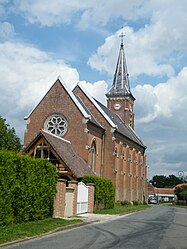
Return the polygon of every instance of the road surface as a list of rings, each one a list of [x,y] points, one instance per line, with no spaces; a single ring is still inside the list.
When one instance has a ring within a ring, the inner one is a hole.
[[[187,249],[187,209],[177,208],[166,206],[154,206],[154,207],[131,215],[123,216],[114,220],[101,223],[97,223],[74,229],[57,233],[46,237],[36,239],[8,247],[12,249],[108,249],[112,248],[117,249]]]

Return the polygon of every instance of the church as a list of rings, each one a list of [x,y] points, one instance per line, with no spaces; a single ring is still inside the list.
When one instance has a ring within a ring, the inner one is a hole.
[[[146,202],[147,196],[146,153],[145,155],[146,147],[134,130],[134,106],[135,98],[132,93],[130,87],[124,49],[123,40],[120,45],[120,49],[112,86],[110,90],[106,93],[107,103],[107,107],[94,98],[79,84],[71,91],[62,79],[59,77],[38,104],[25,119],[26,121],[26,127],[24,137],[24,145],[23,152],[35,158],[45,158],[52,162],[56,167],[61,178],[70,181],[74,180],[81,181],[82,176],[93,175],[112,180],[115,190],[115,197],[116,201],[135,201],[141,203]]]

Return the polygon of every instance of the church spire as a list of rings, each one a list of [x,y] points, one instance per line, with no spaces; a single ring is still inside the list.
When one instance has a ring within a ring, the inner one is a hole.
[[[110,90],[106,95],[108,97],[120,96],[129,95],[131,94],[129,82],[128,76],[129,76],[127,69],[126,61],[125,56],[123,41],[124,33],[123,35],[123,31],[121,35],[120,34],[121,40],[121,42],[119,54],[118,58],[115,72],[113,82],[112,88]]]
[[[127,67],[125,57],[124,47],[123,40],[124,36],[123,31],[121,35],[120,34],[121,40],[120,49],[118,58],[115,72],[112,86],[108,93],[106,94],[107,100],[107,105],[109,109],[119,115],[124,122],[132,128],[134,129],[134,115],[133,108],[135,99],[131,92],[129,83]]]

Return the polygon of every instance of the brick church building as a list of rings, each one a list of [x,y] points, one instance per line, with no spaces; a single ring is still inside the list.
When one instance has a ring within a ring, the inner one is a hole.
[[[106,178],[111,179],[115,188],[116,201],[133,201],[144,202],[147,198],[146,159],[145,151],[146,147],[134,130],[134,103],[135,99],[131,92],[129,82],[125,58],[124,47],[123,42],[121,42],[119,54],[117,63],[112,87],[106,95],[107,99],[107,107],[89,95],[79,84],[71,92],[61,78],[58,78],[38,104],[25,119],[26,121],[26,128],[24,136],[24,147],[23,151],[36,158],[46,158],[57,166],[61,178],[68,180],[76,180],[80,181],[84,175],[95,175]]]

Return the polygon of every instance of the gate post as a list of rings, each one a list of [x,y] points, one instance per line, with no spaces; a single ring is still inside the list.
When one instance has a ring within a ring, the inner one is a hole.
[[[91,183],[89,183],[87,184],[88,188],[88,213],[93,213],[94,211],[94,197],[95,187],[94,187],[95,185]]]
[[[73,215],[74,217],[77,213],[77,201],[78,187],[78,181],[69,181],[68,184],[69,187],[74,189],[73,202]]]
[[[64,217],[65,205],[65,200],[66,184],[66,180],[62,179],[58,179],[56,187],[57,192],[56,193],[54,201],[54,204],[53,217],[57,218],[57,217],[61,218]]]

